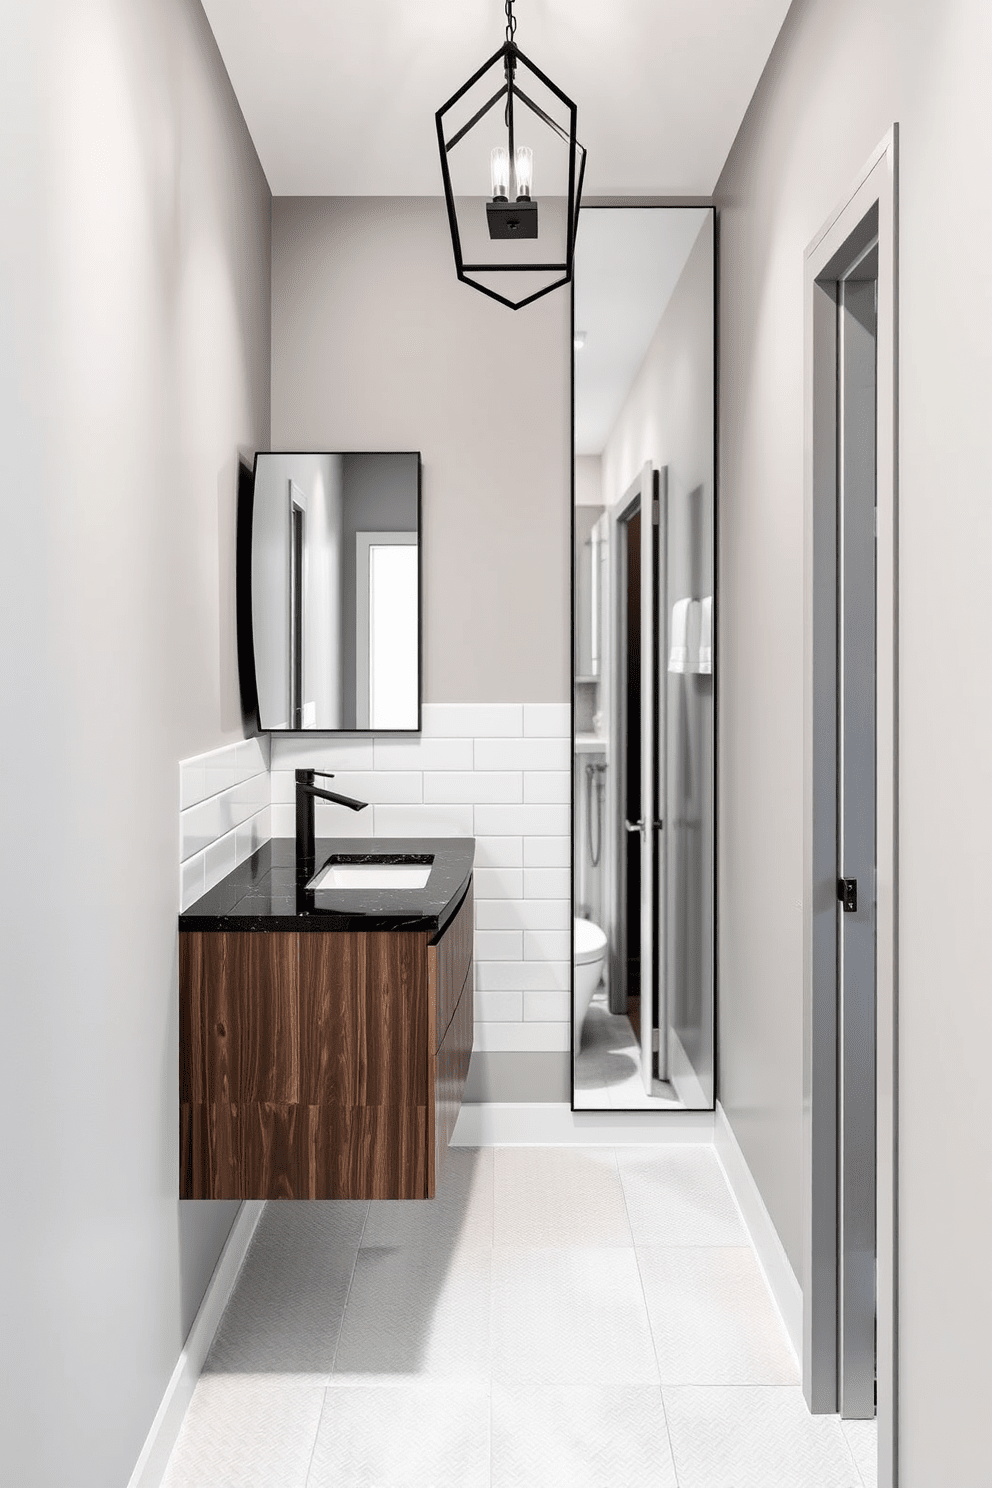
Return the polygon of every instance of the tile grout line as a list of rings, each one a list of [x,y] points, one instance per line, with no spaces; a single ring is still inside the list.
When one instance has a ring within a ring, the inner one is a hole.
[[[862,1488],[869,1488],[869,1484],[861,1470],[860,1464],[854,1453],[853,1447],[844,1426],[843,1418],[838,1416],[841,1428],[841,1433],[851,1458],[858,1481]],[[877,1478],[877,1447],[876,1449],[876,1480]]]
[[[248,783],[270,773],[267,769],[263,768],[239,780],[235,780],[230,784],[219,788],[208,793],[197,801],[182,809],[190,809],[194,806],[208,800],[214,799],[217,795],[222,794],[226,791]],[[179,762],[181,766],[190,762],[185,760]]]
[[[309,1488],[316,1449],[324,1414],[327,1407],[327,1387],[325,1386],[320,1410],[317,1419],[316,1428],[305,1475],[303,1482],[303,1488]]]
[[[661,1371],[656,1336],[652,1328],[652,1344],[656,1359],[656,1382],[649,1382],[649,1395],[645,1397],[643,1420],[645,1433],[650,1432],[650,1452],[654,1470],[643,1481],[670,1483],[673,1488],[685,1488],[701,1469],[695,1437],[686,1435],[685,1419],[700,1420],[709,1415],[717,1424],[725,1413],[724,1400],[730,1401],[736,1396],[753,1394],[753,1404],[767,1423],[760,1455],[767,1469],[766,1451],[776,1444],[779,1429],[787,1432],[782,1441],[788,1441],[788,1418],[795,1415],[794,1409],[779,1412],[778,1404],[802,1393],[793,1385],[769,1384],[745,1385],[728,1382],[718,1385],[701,1382],[684,1386],[678,1383],[678,1372],[673,1368],[673,1382],[666,1386],[660,1380]],[[493,1345],[495,1308],[494,1268],[492,1264],[500,1250],[496,1243],[496,1230],[500,1228],[497,1211],[498,1194],[502,1192],[516,1215],[519,1190],[516,1180],[517,1164],[505,1162],[508,1170],[500,1184],[496,1163],[501,1158],[510,1156],[499,1149],[489,1149],[491,1202],[490,1241],[488,1377],[488,1411],[475,1417],[481,1427],[483,1420],[488,1422],[487,1444],[479,1443],[479,1454],[471,1459],[478,1463],[478,1476],[472,1475],[471,1482],[488,1483],[490,1487],[505,1480],[507,1463],[501,1455],[502,1476],[496,1477],[494,1452],[495,1438],[495,1353]],[[867,1488],[870,1482],[868,1457],[863,1473],[843,1422],[835,1417],[826,1431],[812,1433],[802,1447],[802,1472],[796,1466],[796,1476],[785,1478],[774,1477],[774,1483],[821,1481],[815,1476],[817,1465],[830,1466],[829,1482],[844,1488]],[[654,1221],[671,1213],[663,1188],[654,1183],[643,1193],[640,1183],[640,1159],[650,1154],[634,1152],[621,1142],[609,1146],[613,1169],[605,1169],[619,1178],[622,1203],[628,1225],[630,1247],[634,1249],[645,1311],[651,1328],[651,1312],[647,1308],[642,1269],[639,1264],[640,1252],[651,1247],[637,1244],[630,1210],[630,1198],[625,1185],[626,1172],[630,1170],[635,1200],[640,1199],[639,1213],[647,1234],[653,1233]],[[324,1479],[320,1473],[315,1476],[316,1447],[323,1434],[326,1452],[340,1442],[335,1427],[335,1401],[326,1382],[317,1414],[317,1422],[307,1465],[302,1464],[302,1441],[298,1431],[285,1441],[285,1450],[290,1452],[295,1438],[298,1464],[296,1474],[286,1482],[286,1488],[313,1488]],[[514,1403],[519,1395],[515,1376],[519,1355],[510,1334],[512,1352],[503,1351],[501,1357],[508,1370],[507,1380],[510,1396],[501,1398],[501,1440],[512,1452],[517,1420]],[[356,1242],[356,1250],[339,1313],[341,1321],[331,1367],[335,1368],[344,1319],[357,1272],[357,1260],[364,1243],[368,1220],[371,1216],[371,1205],[366,1203]],[[381,1391],[371,1399],[369,1421],[361,1427],[363,1443],[374,1447],[383,1417],[384,1398]],[[449,1226],[442,1221],[439,1233],[431,1220],[428,1224],[427,1240],[434,1236],[433,1247],[438,1241],[457,1250],[458,1228],[448,1234]],[[676,1434],[680,1436],[681,1465],[676,1459],[671,1425],[667,1418],[668,1388],[676,1395]],[[572,1247],[571,1231],[558,1228],[552,1253],[560,1258]],[[669,1445],[672,1474],[662,1477],[661,1441],[662,1427]],[[588,1380],[588,1385],[601,1389],[612,1384],[609,1373],[596,1365],[596,1374]],[[691,1254],[703,1253],[713,1247],[682,1244],[660,1248]],[[734,1441],[729,1437],[726,1449],[731,1455],[722,1465],[723,1472],[733,1469]],[[572,1395],[576,1392],[569,1375],[562,1383],[564,1396]],[[848,1451],[841,1453],[834,1441],[839,1429]],[[458,1481],[456,1476],[442,1474],[438,1484],[451,1485]],[[438,1388],[444,1384],[445,1375],[424,1381]],[[550,1386],[558,1380],[557,1374],[541,1376]],[[673,1231],[684,1243],[686,1236],[683,1228]],[[727,1483],[737,1481],[731,1470],[730,1476],[719,1480]],[[659,1324],[664,1335],[665,1317],[659,1312]],[[658,1423],[656,1412],[660,1404],[664,1421]],[[330,1431],[323,1433],[323,1420],[326,1414]],[[746,1242],[743,1246],[717,1248],[742,1250],[749,1248]],[[622,1152],[631,1159],[622,1164],[618,1161]],[[712,1396],[710,1405],[694,1403]],[[445,1393],[435,1388],[430,1398]],[[855,1439],[860,1443],[863,1434],[859,1429]],[[781,1415],[784,1424],[781,1429],[776,1423]],[[488,1474],[481,1464],[488,1459]],[[536,1380],[533,1387],[540,1390],[543,1386]],[[748,1483],[763,1480],[749,1476]],[[190,1465],[195,1469],[199,1464],[194,1458]],[[487,1376],[480,1371],[480,1384]],[[415,1382],[411,1377],[405,1383],[412,1386]],[[196,1477],[197,1482],[207,1481],[206,1477]],[[673,1357],[670,1361],[674,1367],[678,1361]],[[553,1474],[544,1481],[555,1481]],[[485,1154],[486,1148],[475,1149]],[[412,1373],[419,1374],[420,1370],[415,1368]],[[232,1437],[231,1447],[237,1446]],[[428,1399],[424,1396],[424,1410]],[[600,1149],[603,1158],[606,1149]]]
[[[667,1441],[676,1482],[676,1488],[680,1488],[679,1473],[665,1404],[664,1387],[661,1377],[661,1368],[650,1310],[648,1306],[643,1276],[640,1265],[639,1248],[633,1233],[633,1225],[630,1218],[627,1196],[616,1147],[612,1149],[617,1169],[627,1220],[631,1233],[631,1239],[646,1318],[654,1352],[658,1379],[658,1388]]]
[[[335,1371],[337,1356],[344,1327],[345,1318],[357,1269],[357,1264],[370,1212],[370,1201],[366,1201],[366,1209],[345,1296],[344,1304],[341,1310],[340,1322],[330,1369],[325,1386],[325,1401],[326,1391],[330,1386],[330,1380]]]

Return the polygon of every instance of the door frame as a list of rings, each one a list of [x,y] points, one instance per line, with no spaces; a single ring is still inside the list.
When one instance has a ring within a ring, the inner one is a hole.
[[[609,528],[608,545],[611,556],[611,586],[608,629],[612,676],[616,690],[615,704],[609,712],[609,758],[613,763],[608,819],[615,870],[610,892],[614,934],[611,940],[611,959],[609,983],[611,1012],[626,1011],[627,891],[625,810],[627,780],[626,758],[622,745],[627,733],[626,675],[623,652],[626,641],[626,607],[627,603],[626,534],[620,535],[630,517],[641,512],[642,544],[650,533],[653,485],[651,463],[647,462],[616,504],[608,508]],[[643,719],[641,743],[644,748]]]
[[[803,1390],[811,1411],[834,1412],[837,1407],[837,1013],[836,994],[836,759],[837,406],[824,390],[836,385],[836,304],[818,281],[831,275],[838,257],[860,227],[873,216],[878,223],[876,585],[877,1131],[877,1368],[878,1480],[880,1488],[898,1488],[897,1282],[897,615],[898,392],[898,126],[894,125],[871,157],[846,198],[828,219],[804,252],[805,376],[804,540],[804,893],[803,894],[804,1003],[803,1121]]]

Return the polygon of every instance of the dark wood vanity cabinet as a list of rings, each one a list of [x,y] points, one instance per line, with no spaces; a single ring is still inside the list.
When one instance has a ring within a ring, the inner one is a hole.
[[[471,881],[459,909],[440,935],[400,930],[318,931],[181,931],[180,936],[180,1197],[188,1199],[433,1198],[464,1088],[473,1041],[473,898]]]

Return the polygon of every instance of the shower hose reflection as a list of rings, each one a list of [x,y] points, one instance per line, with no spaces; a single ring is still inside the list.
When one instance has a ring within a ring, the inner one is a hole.
[[[605,765],[601,763],[586,763],[586,812],[587,842],[590,862],[593,867],[599,867],[602,838],[602,805]],[[594,783],[595,781],[596,828],[593,832],[593,808]]]

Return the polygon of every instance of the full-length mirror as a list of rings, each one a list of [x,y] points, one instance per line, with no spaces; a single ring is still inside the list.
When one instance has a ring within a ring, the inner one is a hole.
[[[260,728],[264,730],[403,731],[420,729],[421,601],[420,564],[420,456],[416,453],[270,453],[256,454],[251,520],[250,621]]]
[[[574,312],[575,445],[573,722],[574,736],[573,1106],[577,1109],[710,1109],[714,1099],[714,691],[716,679],[714,440],[714,214],[710,208],[584,206],[575,257]]]

